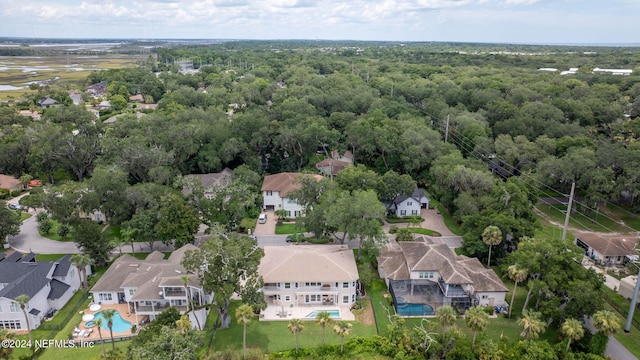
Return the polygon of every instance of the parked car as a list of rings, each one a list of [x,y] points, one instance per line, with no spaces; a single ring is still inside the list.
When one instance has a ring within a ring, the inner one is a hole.
[[[15,210],[19,210],[23,208],[22,207],[20,204],[16,203],[9,203],[8,205],[9,209]]]
[[[263,213],[259,215],[258,220],[259,223],[262,224],[266,223],[267,219],[267,215]]]
[[[303,234],[297,233],[299,234],[295,234],[289,235],[286,237],[286,242],[290,243],[295,242],[305,242],[305,238]]]

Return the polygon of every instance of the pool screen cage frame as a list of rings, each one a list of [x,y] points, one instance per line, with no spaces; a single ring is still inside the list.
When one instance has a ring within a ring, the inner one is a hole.
[[[463,315],[468,308],[477,305],[478,300],[471,296],[459,297],[445,297],[440,287],[435,281],[411,279],[409,280],[389,280],[389,291],[391,295],[393,303],[392,304],[395,311],[399,316],[405,316],[409,317],[418,316],[414,314],[408,315],[403,315],[401,311],[398,311],[398,297],[403,298],[403,294],[411,293],[411,298],[414,299],[424,297],[423,301],[417,302],[405,301],[401,301],[402,304],[413,304],[428,305],[433,309],[433,313],[423,316],[434,316],[437,312],[438,308],[442,306],[450,306]]]

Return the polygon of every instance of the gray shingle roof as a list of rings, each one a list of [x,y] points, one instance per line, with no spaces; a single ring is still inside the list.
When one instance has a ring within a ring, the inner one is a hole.
[[[50,282],[51,289],[49,293],[47,298],[53,300],[58,299],[63,296],[70,287],[70,285],[64,283],[58,280],[54,279]]]
[[[60,259],[56,262],[57,264],[56,268],[53,273],[53,276],[65,276],[67,275],[71,265],[70,259],[70,255],[65,255]]]

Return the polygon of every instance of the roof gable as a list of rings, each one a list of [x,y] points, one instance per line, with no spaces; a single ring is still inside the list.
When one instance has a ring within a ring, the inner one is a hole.
[[[318,182],[324,178],[320,175],[317,175],[298,173],[285,172],[285,173],[274,174],[265,176],[261,190],[262,191],[268,191],[279,192],[281,198],[285,198],[290,192],[300,187],[300,184],[295,181],[297,179],[301,176],[309,176],[315,178]]]

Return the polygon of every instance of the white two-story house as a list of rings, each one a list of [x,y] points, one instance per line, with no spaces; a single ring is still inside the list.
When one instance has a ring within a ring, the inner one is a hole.
[[[66,304],[80,286],[80,280],[77,269],[70,262],[70,256],[66,255],[54,262],[37,262],[34,254],[22,254],[16,252],[6,257],[2,252],[0,256],[0,328],[15,331],[23,331],[28,329],[25,317],[20,306],[15,300],[19,295],[27,295],[29,299],[25,306],[30,328],[34,329],[38,327],[46,316],[54,310],[58,310]]]
[[[419,216],[422,208],[429,208],[429,199],[422,189],[416,188],[411,195],[402,194],[395,197],[388,206],[388,212],[397,216],[398,217],[415,216]]]
[[[298,173],[291,173],[288,172],[265,176],[261,190],[263,197],[263,210],[284,210],[286,218],[295,218],[303,215],[303,207],[294,200],[287,196],[294,190],[301,186],[296,180],[302,176],[308,176],[320,181],[323,177],[320,175],[313,175]]]
[[[158,314],[172,306],[182,313],[188,312],[190,296],[196,310],[188,313],[193,327],[197,326],[196,315],[201,325],[205,323],[207,312],[206,308],[197,308],[201,305],[211,302],[212,294],[207,294],[202,290],[197,276],[187,272],[181,263],[187,250],[198,250],[196,246],[188,244],[172,252],[168,259],[164,260],[164,254],[157,251],[150,253],[143,261],[126,254],[117,258],[91,290],[95,302],[103,304],[109,304],[128,303],[130,312],[136,315],[136,324],[147,316],[152,321]],[[187,286],[183,280],[183,276],[188,279]]]
[[[288,246],[266,246],[264,250],[265,254],[259,266],[259,274],[263,277],[264,283],[263,293],[268,306],[286,307],[311,306],[350,307],[356,300],[359,289],[358,273],[353,251],[343,245],[292,245]]]

